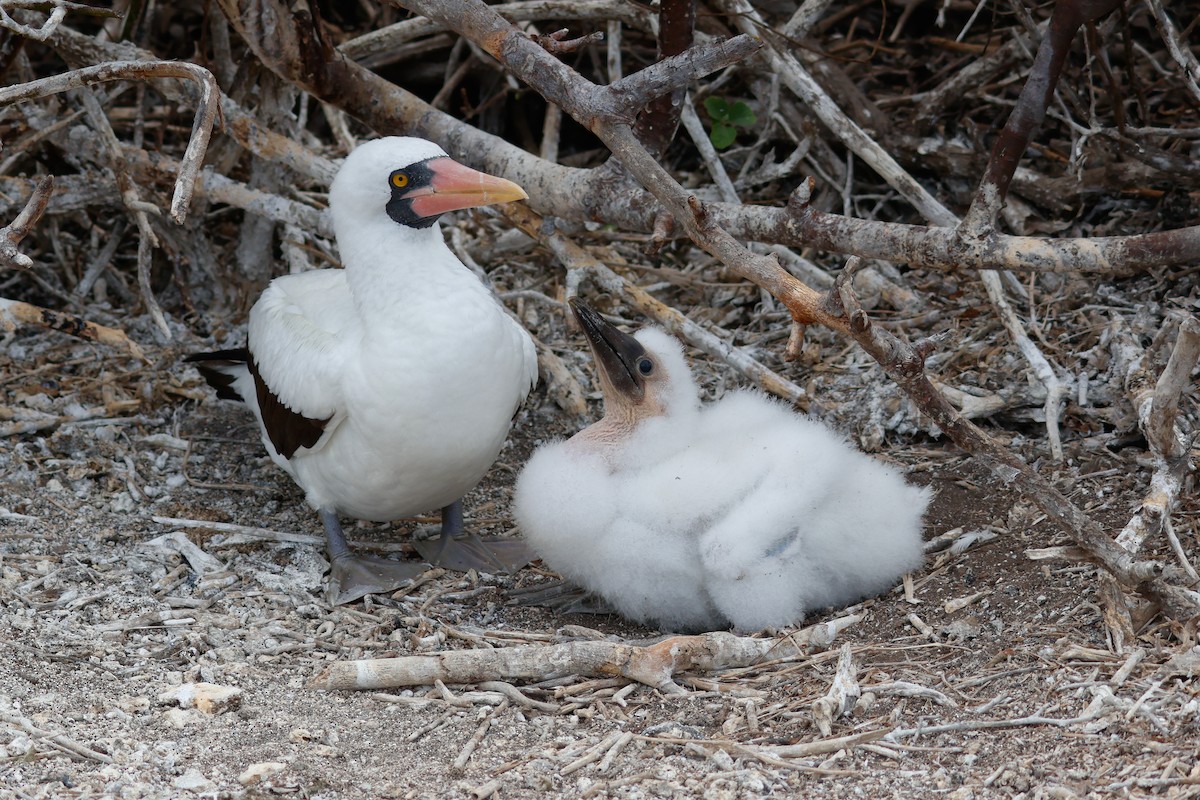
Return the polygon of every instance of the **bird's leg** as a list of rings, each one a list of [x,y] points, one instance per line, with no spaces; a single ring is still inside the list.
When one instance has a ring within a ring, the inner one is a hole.
[[[531,549],[522,541],[513,539],[490,537],[486,541],[469,531],[464,532],[463,514],[461,500],[457,500],[442,509],[442,521],[440,537],[434,542],[427,540],[414,542],[414,546],[430,563],[443,568],[465,572],[471,569],[486,572],[514,573],[535,557]]]
[[[325,530],[327,542],[327,554],[331,565],[328,595],[330,602],[335,605],[351,602],[369,593],[391,592],[414,578],[426,569],[424,565],[368,556],[356,556],[351,553],[336,512],[323,508],[318,511]]]

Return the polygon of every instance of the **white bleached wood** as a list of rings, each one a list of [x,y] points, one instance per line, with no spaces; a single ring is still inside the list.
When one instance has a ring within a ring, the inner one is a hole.
[[[619,676],[651,686],[667,694],[687,694],[672,678],[680,672],[725,670],[759,664],[765,660],[794,661],[828,647],[838,632],[862,620],[862,615],[850,615],[803,629],[785,637],[760,639],[718,632],[694,636],[674,636],[646,646],[608,640],[571,642],[549,645],[527,645],[487,649],[457,650],[392,658],[335,662],[311,680],[309,687],[330,690],[373,690],[444,683],[467,684],[488,681],[538,681],[570,676]]]

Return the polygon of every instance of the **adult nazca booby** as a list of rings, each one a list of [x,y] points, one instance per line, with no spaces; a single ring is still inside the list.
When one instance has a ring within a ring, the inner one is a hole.
[[[632,336],[619,331],[581,301],[572,298],[571,307],[591,345],[604,398],[604,417],[567,440],[540,447],[519,476],[514,497],[514,515],[520,530],[546,564],[631,619],[675,630],[708,630],[730,626],[746,631],[798,623],[809,610],[847,603],[882,591],[922,562],[921,526],[929,490],[908,485],[896,471],[856,450],[832,431],[758,392],[737,391],[704,406],[678,341],[661,330],[646,327]]]
[[[335,603],[347,602],[369,592],[392,590],[424,569],[415,563],[351,555],[338,516],[386,521],[442,508],[441,539],[421,552],[435,563],[452,568],[516,569],[528,553],[519,541],[485,544],[470,534],[462,539],[461,497],[480,480],[503,446],[512,417],[537,380],[536,354],[531,338],[445,244],[436,219],[445,212],[527,198],[517,184],[462,166],[431,141],[389,136],[360,145],[345,159],[330,188],[329,204],[344,269],[317,270],[275,278],[251,309],[246,348],[190,355],[219,397],[241,400],[255,412],[269,456],[296,481],[323,522],[331,565],[330,594]]]

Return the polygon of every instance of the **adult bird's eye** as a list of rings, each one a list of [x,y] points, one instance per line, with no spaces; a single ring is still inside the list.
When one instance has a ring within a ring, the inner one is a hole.
[[[651,374],[654,368],[653,362],[648,358],[644,357],[637,362],[637,367],[642,376],[647,376]]]
[[[402,171],[393,172],[390,178],[391,184],[396,188],[404,188],[410,183],[410,177],[406,172]]]

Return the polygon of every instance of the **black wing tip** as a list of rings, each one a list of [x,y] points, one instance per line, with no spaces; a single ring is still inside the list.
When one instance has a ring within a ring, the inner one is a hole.
[[[183,360],[186,363],[194,363],[203,378],[215,391],[218,398],[245,402],[243,397],[233,387],[237,377],[221,367],[248,366],[250,359],[248,348],[239,348],[196,353],[185,356]]]
[[[247,347],[195,353],[185,356],[183,360],[186,363],[199,363],[211,361],[238,362],[248,364],[250,360],[250,354]]]

